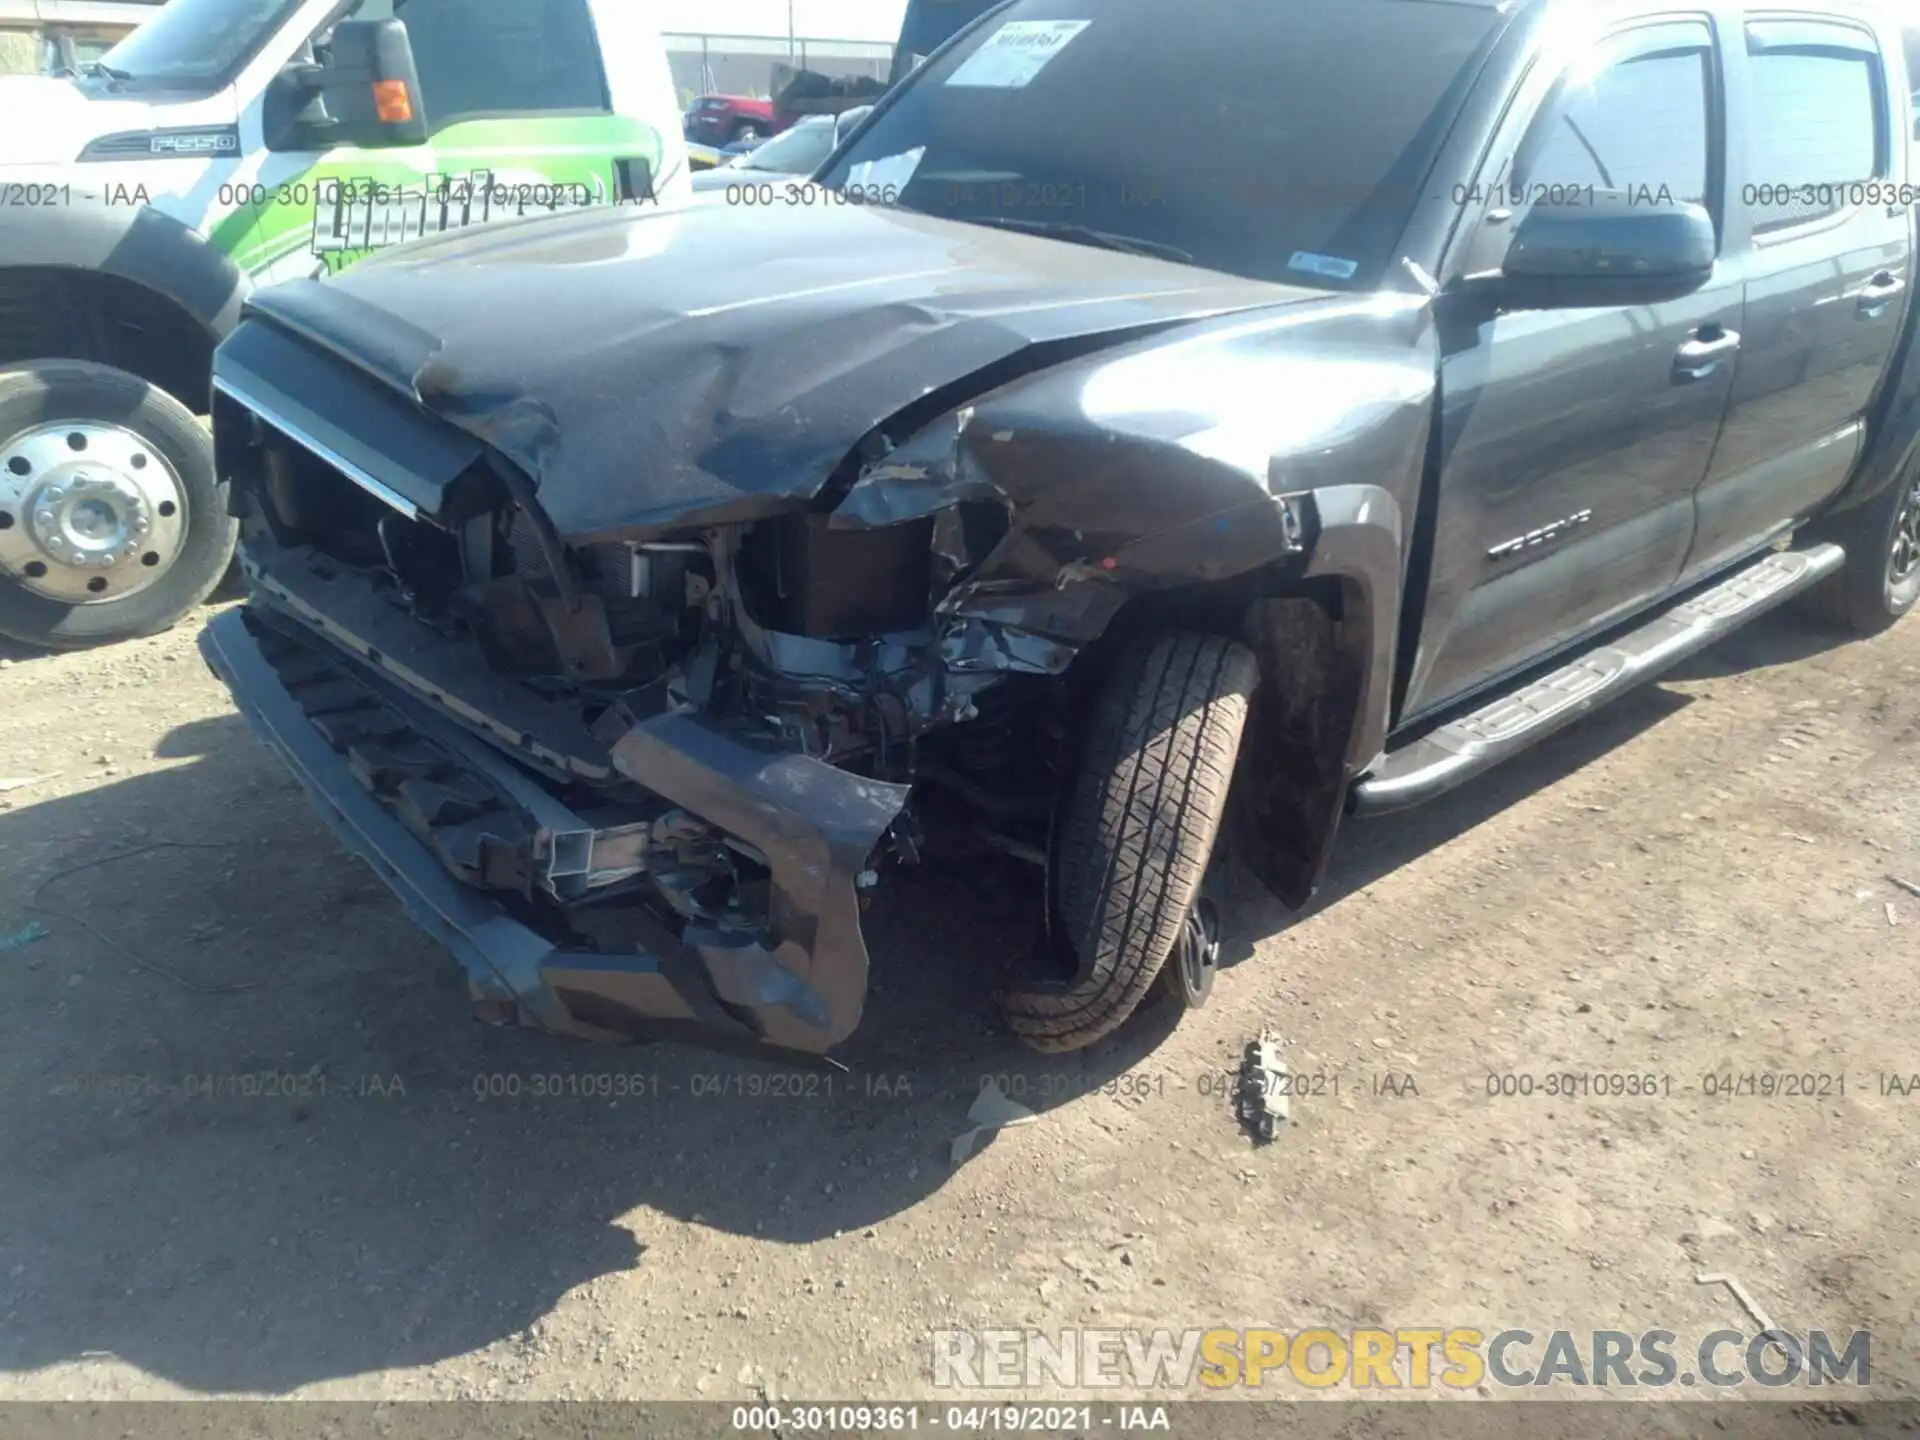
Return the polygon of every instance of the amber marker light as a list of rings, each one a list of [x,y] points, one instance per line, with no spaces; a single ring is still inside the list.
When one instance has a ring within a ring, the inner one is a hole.
[[[383,80],[374,82],[372,87],[377,116],[382,124],[410,123],[415,117],[409,88],[404,80]]]

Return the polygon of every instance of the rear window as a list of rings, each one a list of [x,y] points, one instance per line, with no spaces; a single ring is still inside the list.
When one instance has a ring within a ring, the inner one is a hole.
[[[1920,87],[1920,30],[1908,29],[1903,36],[1903,41],[1909,86]],[[1915,117],[1914,124],[1914,140],[1920,140],[1920,88],[1915,88],[1912,93],[1912,104]]]
[[[1883,88],[1879,62],[1869,37],[1850,28],[1803,23],[1789,26],[1757,24],[1749,28],[1749,66],[1752,79],[1752,115],[1747,162],[1750,179],[1780,199],[1761,210],[1756,228],[1767,232],[1823,218],[1850,206],[1849,189],[1882,175],[1881,113]]]
[[[1503,18],[1489,7],[1393,0],[1015,0],[919,71],[824,178],[894,195],[907,208],[957,219],[1086,227],[1186,253],[1198,264],[1243,276],[1346,288],[1371,286],[1388,263],[1483,51]]]
[[[597,42],[586,0],[400,0],[394,8],[410,33],[428,119],[436,131],[464,117],[608,112],[610,105]]]

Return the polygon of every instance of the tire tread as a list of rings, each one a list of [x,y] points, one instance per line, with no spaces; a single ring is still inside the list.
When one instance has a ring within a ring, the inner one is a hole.
[[[1138,1007],[1168,959],[1204,876],[1226,801],[1258,666],[1247,647],[1218,636],[1176,632],[1132,649],[1123,657],[1096,703],[1056,844],[1058,918],[1063,936],[1082,959],[1084,978],[1072,988],[1012,990],[1002,1001],[1011,1027],[1032,1048],[1052,1052],[1080,1049],[1110,1034]]]

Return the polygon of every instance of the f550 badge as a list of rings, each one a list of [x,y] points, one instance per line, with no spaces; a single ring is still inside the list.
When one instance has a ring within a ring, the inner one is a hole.
[[[150,154],[157,156],[190,156],[238,153],[240,137],[232,130],[208,130],[204,131],[183,131],[154,133],[150,138]]]

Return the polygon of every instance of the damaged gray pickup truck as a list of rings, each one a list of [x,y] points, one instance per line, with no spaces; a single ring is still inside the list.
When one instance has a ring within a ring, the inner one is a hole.
[[[241,522],[250,603],[208,627],[204,654],[331,823],[464,963],[482,1017],[600,1039],[671,1038],[818,1057],[856,1029],[868,985],[862,904],[895,866],[989,852],[1033,865],[1037,945],[992,976],[1013,1029],[1040,1049],[1075,1049],[1112,1032],[1158,984],[1196,1004],[1209,987],[1217,923],[1206,878],[1222,835],[1286,902],[1309,900],[1342,819],[1433,797],[1797,593],[1858,632],[1891,624],[1920,593],[1920,514],[1908,291],[1914,246],[1907,62],[1889,16],[1850,2],[1750,14],[1733,4],[1438,3],[1434,0],[1011,0],[961,32],[884,99],[817,175],[732,206],[566,214],[402,247],[339,277],[260,292],[215,362],[217,468]]]

